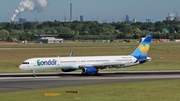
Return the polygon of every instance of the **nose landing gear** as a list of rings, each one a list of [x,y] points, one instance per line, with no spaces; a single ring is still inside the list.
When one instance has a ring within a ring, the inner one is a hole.
[[[34,77],[36,77],[35,71],[34,70],[30,70],[33,72]]]

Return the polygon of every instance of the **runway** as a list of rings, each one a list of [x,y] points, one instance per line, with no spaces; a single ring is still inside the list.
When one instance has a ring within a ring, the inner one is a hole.
[[[127,71],[121,72],[123,71],[117,72],[118,71],[114,72],[102,72],[100,76],[90,76],[92,75],[86,76],[81,76],[79,72],[67,73],[39,73],[38,72],[37,77],[33,77],[32,73],[24,73],[4,74],[0,74],[0,93],[11,92],[21,91],[32,90],[50,88],[62,87],[73,86],[79,86],[97,84],[111,83],[130,82],[135,82],[151,80],[156,80],[175,79],[180,79],[180,71],[134,71]]]

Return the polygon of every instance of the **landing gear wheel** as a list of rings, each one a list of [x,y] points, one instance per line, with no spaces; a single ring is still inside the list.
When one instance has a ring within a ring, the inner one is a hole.
[[[95,76],[99,76],[101,74],[98,72],[99,70],[98,68],[97,70],[94,74]]]
[[[97,72],[93,74],[95,75],[93,76],[99,76],[101,74]]]
[[[88,75],[86,73],[82,72],[81,75],[84,75],[82,76]]]

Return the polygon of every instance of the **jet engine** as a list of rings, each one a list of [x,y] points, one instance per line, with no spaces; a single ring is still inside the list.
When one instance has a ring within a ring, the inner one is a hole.
[[[93,66],[84,66],[82,69],[82,74],[94,74],[98,73],[98,69],[97,69]]]

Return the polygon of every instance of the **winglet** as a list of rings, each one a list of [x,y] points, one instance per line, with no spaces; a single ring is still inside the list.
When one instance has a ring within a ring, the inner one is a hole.
[[[70,54],[70,56],[71,58],[74,54],[72,51]]]
[[[146,60],[147,59],[148,51],[150,47],[151,42],[153,35],[152,34],[148,34],[145,38],[136,49],[131,55],[137,58],[138,62],[140,60]]]

